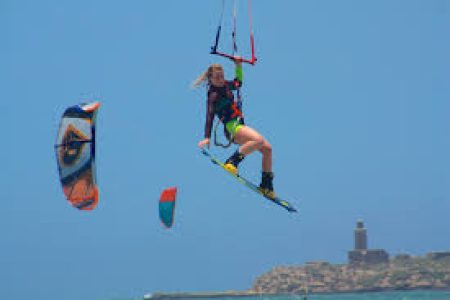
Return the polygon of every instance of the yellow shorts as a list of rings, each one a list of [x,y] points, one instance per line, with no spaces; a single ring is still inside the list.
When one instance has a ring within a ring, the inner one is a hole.
[[[238,132],[244,125],[240,123],[238,119],[233,119],[231,120],[225,124],[225,127],[227,131],[230,135],[231,139],[235,139],[234,138]]]

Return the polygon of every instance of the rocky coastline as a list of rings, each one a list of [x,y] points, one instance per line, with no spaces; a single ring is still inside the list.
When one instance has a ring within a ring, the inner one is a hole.
[[[324,261],[312,262],[297,266],[283,266],[277,267],[259,276],[249,290],[239,291],[209,292],[154,293],[145,296],[143,300],[193,299],[231,297],[243,297],[280,295],[285,294],[305,295],[310,294],[376,292],[410,290],[450,290],[450,255],[442,257],[430,254],[425,257],[412,257],[408,255],[399,255],[382,264],[332,264]]]
[[[294,294],[317,293],[347,293],[376,291],[376,292],[400,290],[450,290],[450,257],[435,257],[431,255],[424,257],[412,257],[408,255],[398,255],[386,263],[378,264],[361,264],[357,265],[349,264],[336,265],[325,262],[313,262],[307,263],[303,266],[293,266],[277,267],[257,278],[251,290],[257,293],[266,294]]]

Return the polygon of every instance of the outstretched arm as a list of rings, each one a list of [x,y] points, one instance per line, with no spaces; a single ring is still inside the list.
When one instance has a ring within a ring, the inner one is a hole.
[[[235,67],[235,77],[233,81],[232,80],[232,84],[230,87],[230,89],[235,90],[241,87],[242,86],[243,78],[243,71],[242,62],[241,58],[238,57],[234,59]]]

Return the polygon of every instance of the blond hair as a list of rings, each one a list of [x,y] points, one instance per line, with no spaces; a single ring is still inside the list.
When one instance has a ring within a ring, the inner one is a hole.
[[[212,75],[215,71],[224,71],[222,65],[218,64],[213,64],[209,66],[207,70],[200,75],[192,84],[191,87],[194,88],[195,88],[205,83],[208,85],[210,85],[210,79]]]

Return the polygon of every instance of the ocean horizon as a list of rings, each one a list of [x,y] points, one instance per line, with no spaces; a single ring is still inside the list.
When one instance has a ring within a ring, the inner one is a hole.
[[[400,291],[378,292],[345,293],[329,294],[310,294],[306,295],[306,299],[311,300],[390,300],[450,300],[450,291],[439,291],[421,290],[419,291]],[[304,300],[305,295],[278,295],[266,296],[262,295],[260,296],[253,296],[231,297],[227,296],[221,297],[212,297],[200,298],[198,299],[206,300],[210,299],[221,300]],[[109,299],[110,300],[140,300],[144,299],[144,295],[141,297],[117,299],[119,298]],[[196,299],[192,297],[178,298],[171,298],[173,299]],[[165,299],[171,299],[170,297]]]

